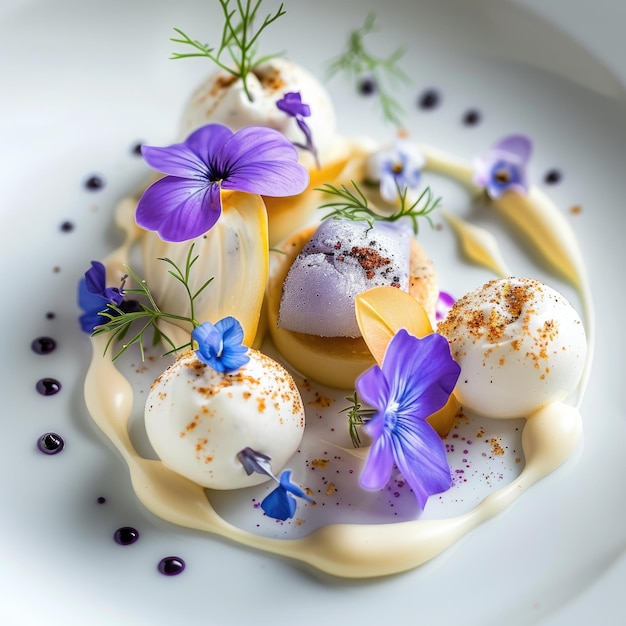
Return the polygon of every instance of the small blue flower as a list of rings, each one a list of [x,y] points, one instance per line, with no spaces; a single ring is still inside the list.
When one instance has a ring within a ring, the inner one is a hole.
[[[451,474],[442,440],[426,419],[445,405],[456,384],[460,371],[459,365],[452,359],[447,339],[435,333],[419,339],[403,329],[396,333],[389,344],[381,367],[375,365],[357,378],[356,387],[359,397],[377,411],[364,427],[373,440],[359,482],[364,489],[380,490],[390,479],[395,464],[412,489],[419,505],[423,509],[429,496],[447,490],[451,485]]]
[[[91,261],[91,268],[85,274],[86,289],[92,294],[98,295],[108,303],[112,303],[118,306],[122,303],[124,296],[122,292],[122,288],[110,288],[106,287],[106,270],[104,265],[98,261]]]
[[[90,269],[86,271],[84,277],[79,281],[78,290],[78,305],[84,312],[79,319],[82,331],[91,334],[97,326],[104,324],[108,321],[107,317],[100,315],[100,312],[107,311],[113,314],[113,309],[108,308],[109,303],[119,307],[123,304],[124,298],[123,289],[124,279],[120,288],[114,288],[106,287],[106,268],[100,261],[92,261]]]
[[[242,345],[244,333],[240,322],[233,317],[226,317],[214,325],[209,322],[205,322],[192,330],[192,338],[198,345],[196,352],[197,357],[218,372],[232,372],[249,362],[248,348]]]
[[[311,130],[303,118],[311,116],[309,104],[302,103],[300,92],[289,92],[284,95],[282,99],[278,100],[276,103],[277,108],[285,113],[289,116],[294,118],[298,126],[305,136],[306,144],[298,146],[312,153],[315,159],[318,170],[319,166],[317,151],[313,143]]]
[[[385,150],[374,153],[368,161],[368,176],[371,180],[380,182],[380,195],[386,202],[393,203],[397,201],[400,195],[410,191],[417,191],[421,178],[421,173],[426,161],[424,156],[415,144],[405,140],[397,140],[391,150]]]
[[[474,182],[485,188],[488,195],[491,199],[496,199],[509,191],[524,195],[528,192],[529,186],[526,169],[532,152],[532,142],[525,135],[509,135],[497,142],[490,150],[474,159]]]
[[[284,521],[294,516],[297,504],[294,496],[302,498],[309,502],[314,502],[302,489],[290,481],[291,474],[291,470],[284,470],[281,474],[279,480],[279,486],[267,496],[264,499],[261,503],[261,507],[265,513],[270,517]]]

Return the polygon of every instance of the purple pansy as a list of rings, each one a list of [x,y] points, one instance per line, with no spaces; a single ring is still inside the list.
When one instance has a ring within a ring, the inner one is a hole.
[[[496,200],[507,191],[511,191],[524,195],[528,192],[529,184],[527,178],[527,167],[532,151],[532,142],[525,135],[516,134],[505,137],[496,143],[490,150],[474,159],[474,182],[478,185],[484,187],[489,197]]]
[[[244,332],[239,320],[229,316],[219,321],[214,325],[209,322],[205,322],[192,330],[192,339],[197,343],[196,356],[202,361],[217,371],[229,373],[238,369],[249,361],[248,348],[242,344]]]
[[[80,307],[84,312],[79,319],[82,331],[91,334],[96,326],[106,323],[109,319],[99,314],[107,309],[109,304],[113,304],[118,307],[123,303],[124,297],[123,290],[124,280],[119,288],[106,287],[106,268],[100,261],[92,261],[90,269],[86,271],[84,277],[79,281],[78,292],[78,302]]]
[[[419,339],[403,329],[396,333],[389,344],[381,367],[375,365],[357,378],[356,387],[359,397],[377,411],[364,427],[373,440],[360,479],[361,487],[374,490],[381,489],[390,479],[395,464],[414,492],[419,506],[423,509],[429,496],[447,490],[451,485],[451,474],[442,440],[426,419],[445,405],[454,388],[460,372],[460,366],[452,359],[447,339],[435,333]]]
[[[235,133],[221,124],[208,124],[193,132],[184,142],[167,147],[142,146],[143,157],[151,167],[167,175],[150,186],[144,193],[137,206],[136,219],[138,225],[148,230],[157,231],[162,240],[174,242],[189,240],[202,235],[214,226],[221,214],[221,189],[271,196],[291,196],[302,192],[308,186],[308,172],[297,161],[297,152],[290,142],[278,131],[263,127],[246,127]]]
[[[305,136],[306,144],[297,146],[311,152],[319,169],[319,164],[317,152],[312,139],[312,134],[310,128],[303,118],[311,116],[309,105],[303,103],[299,92],[288,92],[279,100],[276,103],[277,108],[285,113],[289,116],[294,118],[298,126]]]
[[[391,149],[374,153],[368,160],[368,178],[380,182],[380,195],[387,202],[392,203],[398,200],[399,195],[411,190],[415,191],[418,187],[421,179],[421,173],[426,161],[424,156],[416,144],[405,140],[397,140]]]
[[[293,495],[302,498],[311,503],[312,499],[299,487],[290,481],[291,474],[291,470],[286,470],[281,473],[279,480],[279,486],[268,495],[264,499],[261,503],[261,507],[265,513],[270,517],[284,521],[293,517],[295,513],[297,503]]]

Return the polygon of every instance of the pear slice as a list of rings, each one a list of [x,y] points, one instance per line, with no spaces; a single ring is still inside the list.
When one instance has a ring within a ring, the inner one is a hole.
[[[193,255],[199,257],[191,269],[189,285],[191,293],[195,293],[208,279],[214,278],[195,301],[194,316],[200,323],[207,321],[214,323],[227,316],[232,316],[239,320],[244,330],[244,345],[252,346],[259,322],[269,268],[267,213],[261,196],[239,192],[222,191],[222,214],[213,228],[203,235],[193,240],[179,243],[165,242],[154,232],[146,232],[142,239],[144,277],[161,310],[187,317],[191,314],[189,299],[182,284],[169,274],[170,265],[157,259],[169,258],[183,271],[190,246],[194,244]],[[165,323],[162,329],[177,346],[189,342],[191,326],[183,322],[180,327]]]

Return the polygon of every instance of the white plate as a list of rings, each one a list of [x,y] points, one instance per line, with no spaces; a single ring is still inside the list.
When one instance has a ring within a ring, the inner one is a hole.
[[[563,171],[563,182],[547,190],[568,215],[588,261],[598,319],[597,355],[584,403],[585,443],[582,455],[532,489],[502,515],[477,529],[435,560],[412,572],[379,580],[356,582],[332,579],[293,563],[164,523],[143,510],[129,488],[126,467],[90,424],[82,398],[82,380],[90,346],[76,328],[75,284],[91,258],[101,258],[117,241],[109,216],[115,201],[142,178],[145,167],[129,150],[138,139],[166,145],[174,135],[182,102],[211,65],[203,60],[170,61],[172,27],[179,27],[200,39],[211,37],[209,2],[34,0],[7,3],[0,17],[0,164],[5,346],[12,359],[2,376],[4,402],[0,588],[0,605],[8,623],[130,624],[271,622],[273,617],[299,623],[377,623],[392,616],[430,624],[576,623],[597,598],[607,603],[597,610],[624,615],[617,596],[607,593],[624,567],[626,496],[622,484],[622,448],[626,433],[618,358],[625,346],[617,321],[623,306],[624,163],[626,159],[626,113],[621,102],[623,82],[577,42],[570,22],[568,36],[526,11],[502,2],[425,1],[395,0],[378,9],[381,34],[374,40],[382,53],[407,43],[405,65],[414,82],[400,94],[407,107],[407,125],[418,139],[468,158],[508,132],[523,131],[535,139],[536,151],[530,171],[537,181],[553,166]],[[326,61],[342,49],[348,29],[358,26],[377,2],[290,1],[287,15],[274,29],[276,46],[322,75]],[[371,104],[336,79],[328,84],[337,101],[341,131],[346,135],[369,133],[383,139],[391,132],[376,116]],[[68,443],[62,454],[49,458],[35,451],[36,438],[45,431],[59,431]],[[575,300],[575,294],[527,257],[513,253],[513,266],[555,285]],[[170,579],[156,573],[155,563],[168,553],[183,556],[189,565],[183,575]],[[112,531],[123,524],[137,527],[143,535],[135,545],[121,548],[112,541]],[[433,86],[444,96],[440,107],[425,113],[414,106],[417,95]],[[31,339],[50,334],[60,343],[55,353],[42,357],[30,352]],[[45,376],[59,377],[64,389],[55,397],[38,396],[34,382]],[[83,181],[94,172],[103,176],[107,186],[96,194],[85,191]],[[459,120],[473,106],[483,112],[482,124],[468,128]],[[454,250],[432,251],[444,277]],[[468,277],[478,282],[490,276],[471,268]],[[59,229],[66,219],[76,226],[69,234]],[[587,588],[590,600],[573,602]],[[583,208],[577,216],[567,212],[574,204]],[[107,497],[106,505],[95,504],[99,494]]]

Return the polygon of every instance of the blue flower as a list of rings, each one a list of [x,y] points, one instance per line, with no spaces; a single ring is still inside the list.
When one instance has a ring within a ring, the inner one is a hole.
[[[184,142],[167,147],[142,146],[142,154],[148,165],[167,175],[156,182],[145,191],[137,205],[136,220],[138,225],[148,230],[156,231],[164,241],[177,242],[193,239],[205,233],[213,227],[221,215],[221,189],[279,197],[300,194],[308,186],[308,172],[297,161],[297,151],[283,135],[274,129],[248,126],[235,133],[221,124],[208,124],[193,132]]]
[[[509,135],[497,142],[490,150],[474,159],[474,182],[485,188],[489,197],[496,200],[506,192],[510,191],[524,195],[528,192],[529,185],[526,171],[532,150],[532,142],[525,135]]]
[[[309,105],[302,103],[300,92],[289,92],[284,95],[282,99],[278,100],[276,103],[277,108],[295,119],[298,126],[305,136],[306,144],[298,146],[312,153],[318,168],[320,167],[318,159],[317,151],[313,143],[311,130],[304,120],[305,117],[309,117],[311,114]]]
[[[248,348],[242,345],[244,334],[241,324],[233,317],[226,317],[214,325],[209,322],[205,322],[192,330],[192,338],[198,345],[196,352],[197,357],[218,372],[232,372],[249,362]]]
[[[426,419],[445,405],[454,388],[461,369],[452,358],[447,340],[442,336],[434,333],[420,339],[401,329],[391,340],[384,356],[382,367],[374,366],[357,378],[356,385],[359,397],[377,411],[364,427],[373,440],[359,481],[363,488],[375,490],[382,488],[389,480],[395,464],[415,493],[419,506],[423,509],[429,496],[447,490],[451,485],[451,474],[442,440]]]
[[[279,480],[279,486],[267,496],[264,499],[261,503],[261,507],[265,513],[270,517],[284,521],[294,516],[297,504],[294,496],[302,498],[309,502],[313,501],[302,489],[290,481],[291,474],[291,470],[286,470],[281,473]]]
[[[84,312],[79,319],[82,331],[91,334],[96,327],[107,322],[108,318],[101,316],[100,312],[107,310],[111,313],[114,311],[107,306],[113,304],[118,307],[122,305],[124,299],[123,290],[123,280],[121,288],[114,288],[106,287],[106,268],[100,261],[92,261],[90,269],[86,271],[84,277],[79,281],[78,292],[78,302],[80,307]]]
[[[405,140],[397,140],[391,150],[385,150],[374,153],[368,161],[368,178],[380,182],[380,195],[386,202],[393,203],[397,201],[400,195],[408,191],[417,191],[421,178],[421,172],[426,162],[424,156],[415,144]]]

